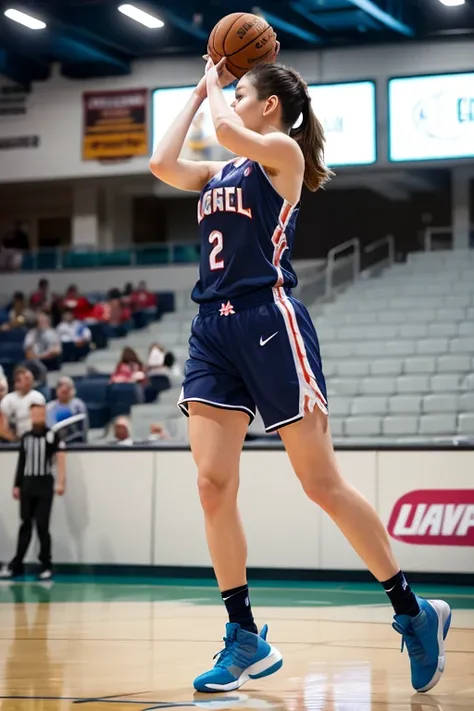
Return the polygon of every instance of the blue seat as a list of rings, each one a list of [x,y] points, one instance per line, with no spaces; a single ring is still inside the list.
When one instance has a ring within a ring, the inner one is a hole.
[[[16,328],[11,330],[5,331],[0,331],[0,344],[8,342],[11,343],[19,343],[23,344],[27,331],[27,329],[20,328]]]
[[[111,419],[120,415],[129,415],[132,406],[143,403],[144,401],[144,395],[142,387],[134,383],[115,383],[108,386],[107,401],[110,411]]]
[[[89,415],[90,426],[93,428],[105,427],[110,418],[110,410],[107,401],[108,378],[96,378],[87,376],[81,379],[75,379],[77,397],[83,400],[86,405]]]
[[[96,323],[88,325],[91,332],[92,341],[95,345],[97,349],[107,348],[108,344],[108,337],[107,330],[104,324],[100,323]]]
[[[175,311],[175,296],[174,292],[165,291],[163,292],[156,292],[157,302],[157,310],[160,315],[164,313],[173,312]]]
[[[9,363],[18,364],[24,360],[24,351],[22,343],[14,342],[4,342],[0,344],[0,363]]]
[[[0,311],[0,325],[5,323],[9,321],[9,316],[8,312],[5,308],[1,308]]]

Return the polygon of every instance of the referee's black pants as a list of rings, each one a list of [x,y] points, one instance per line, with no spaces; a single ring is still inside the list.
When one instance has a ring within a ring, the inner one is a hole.
[[[23,569],[23,561],[31,541],[33,526],[33,522],[35,522],[40,545],[39,560],[43,569],[51,569],[51,537],[49,531],[49,527],[53,498],[53,493],[52,489],[34,492],[27,489],[20,492],[20,513],[21,523],[19,531],[16,554],[10,564],[10,569],[15,573],[21,573]]]

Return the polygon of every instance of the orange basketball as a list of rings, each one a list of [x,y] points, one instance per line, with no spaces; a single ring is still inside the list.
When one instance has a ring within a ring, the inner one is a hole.
[[[239,78],[256,65],[265,62],[272,61],[276,47],[276,36],[274,30],[262,17],[249,13],[237,12],[228,15],[221,19],[212,30],[208,42],[208,53],[216,64],[223,56],[227,57],[226,67],[235,76]]]

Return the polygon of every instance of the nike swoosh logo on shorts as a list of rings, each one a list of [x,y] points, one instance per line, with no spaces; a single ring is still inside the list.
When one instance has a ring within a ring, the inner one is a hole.
[[[264,341],[262,335],[260,338],[260,346],[264,346],[280,332],[277,331],[269,337],[266,339]]]

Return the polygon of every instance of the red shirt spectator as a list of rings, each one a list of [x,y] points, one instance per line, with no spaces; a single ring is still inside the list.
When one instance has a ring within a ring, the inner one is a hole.
[[[144,366],[133,349],[129,347],[125,347],[120,360],[110,380],[111,383],[128,383],[132,382],[137,383],[144,383],[145,379],[146,379]]]
[[[78,286],[72,284],[68,289],[63,300],[63,306],[67,307],[73,310],[75,319],[79,320],[83,320],[90,317],[91,305],[87,299],[79,294]]]
[[[136,289],[132,293],[130,297],[132,308],[135,310],[142,310],[156,307],[156,295],[149,291],[145,281],[140,281]]]

